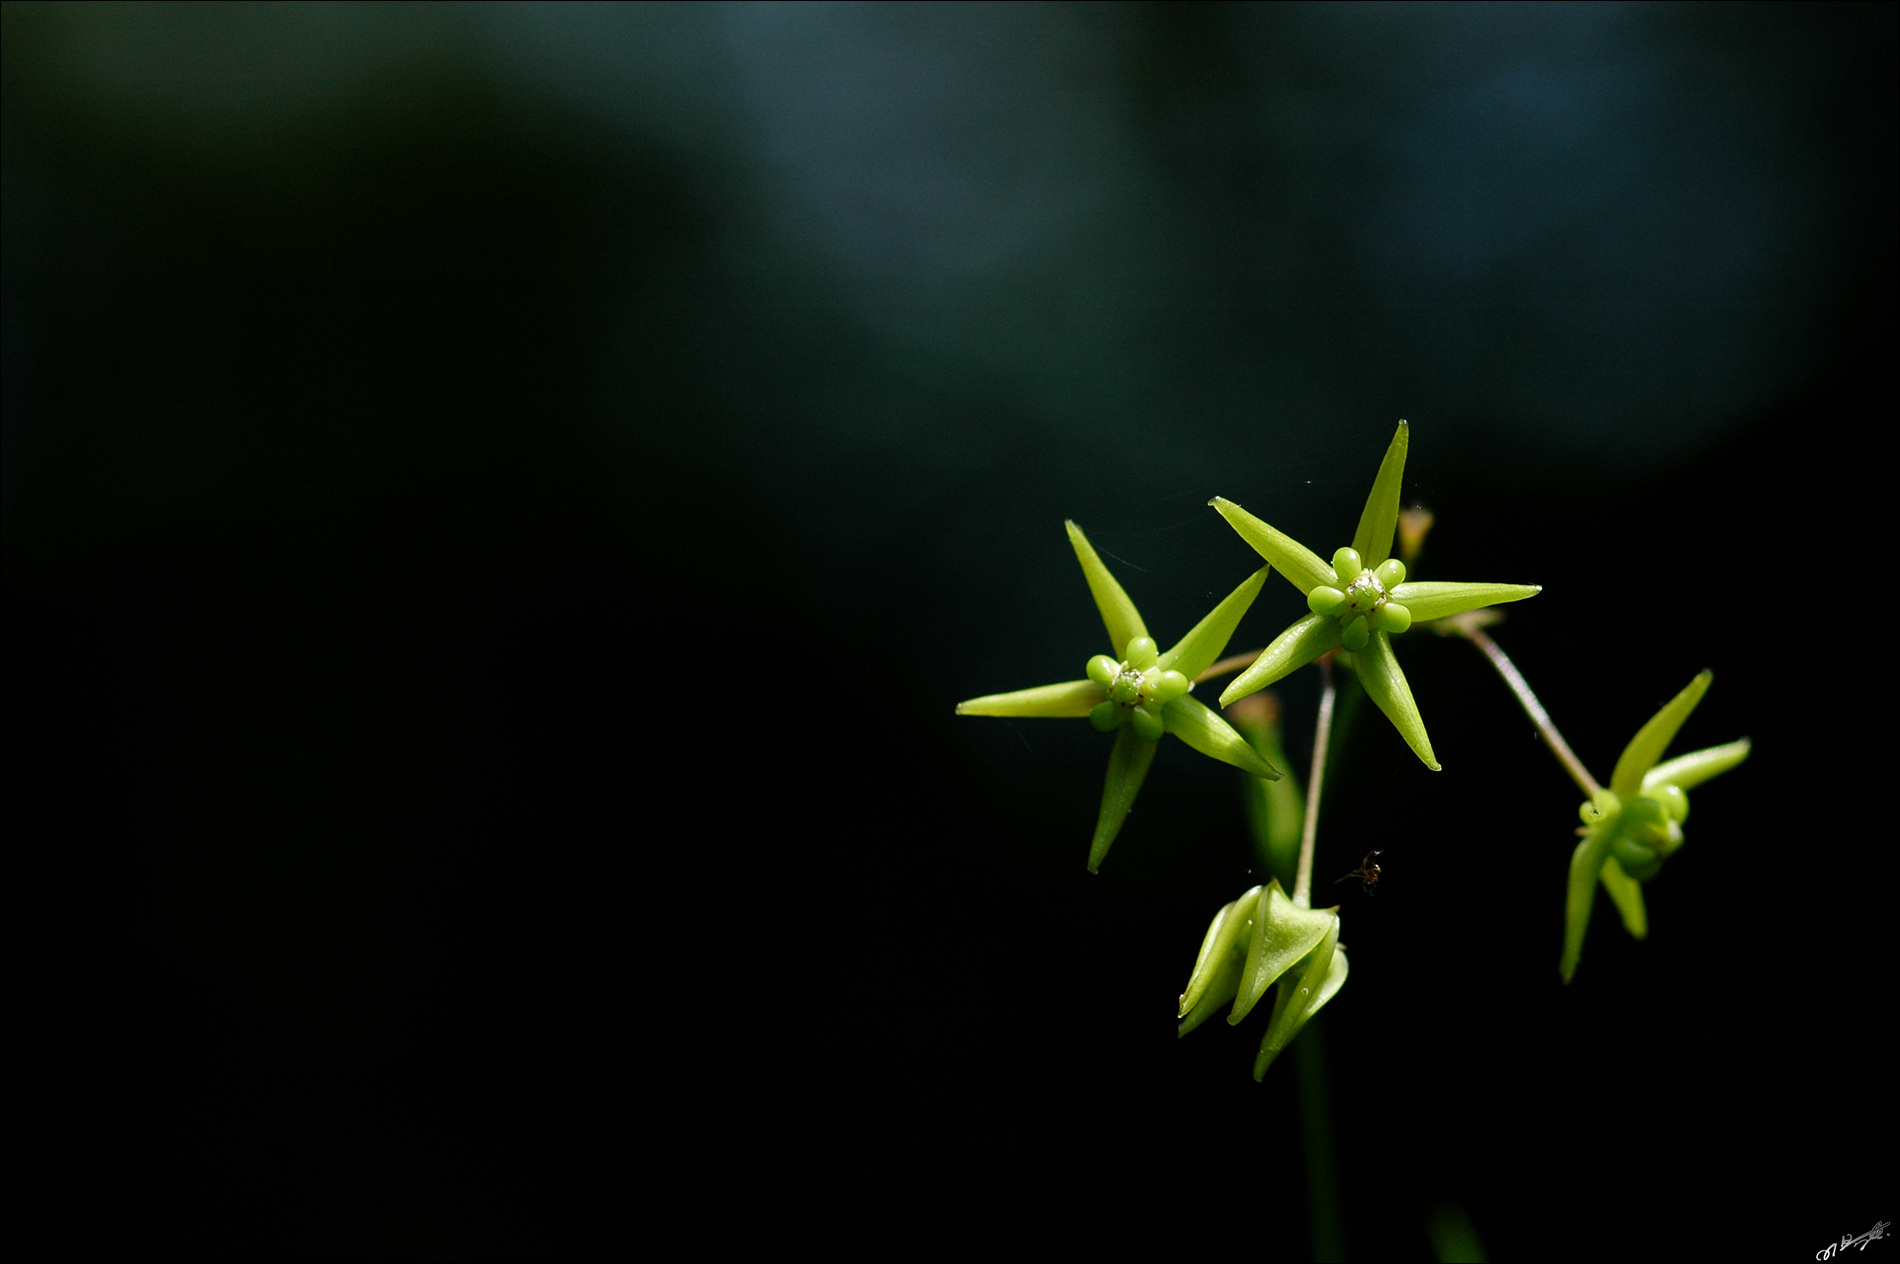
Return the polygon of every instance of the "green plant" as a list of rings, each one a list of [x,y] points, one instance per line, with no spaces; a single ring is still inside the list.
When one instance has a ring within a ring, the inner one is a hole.
[[[1568,984],[1575,974],[1597,886],[1606,889],[1633,937],[1648,932],[1641,887],[1682,844],[1688,790],[1744,761],[1750,750],[1746,739],[1662,761],[1662,754],[1710,685],[1706,670],[1643,726],[1624,750],[1605,789],[1571,750],[1516,667],[1484,630],[1502,617],[1491,608],[1539,594],[1536,585],[1415,580],[1407,576],[1432,521],[1427,512],[1399,508],[1410,429],[1401,421],[1378,470],[1350,544],[1335,551],[1330,562],[1240,506],[1219,497],[1208,503],[1267,561],[1170,650],[1160,653],[1134,606],[1073,522],[1066,528],[1109,635],[1111,652],[1088,660],[1085,679],[968,700],[958,714],[1087,717],[1096,728],[1116,735],[1087,867],[1094,872],[1108,853],[1166,732],[1248,774],[1249,813],[1269,878],[1221,907],[1211,920],[1178,1003],[1180,1035],[1188,1034],[1226,1006],[1230,1025],[1244,1021],[1276,984],[1278,990],[1253,1067],[1257,1081],[1349,976],[1338,907],[1313,909],[1313,857],[1337,699],[1336,670],[1347,671],[1428,769],[1441,768],[1392,641],[1422,627],[1466,640],[1483,652],[1544,736],[1546,745],[1587,797],[1565,898],[1561,977]],[[1323,674],[1313,753],[1305,794],[1274,767],[1286,765],[1278,734],[1278,705],[1258,692],[1310,663]],[[1304,595],[1309,610],[1261,650],[1218,659],[1272,569],[1276,569]],[[1238,671],[1218,699],[1234,725],[1192,697],[1194,686]],[[1394,825],[1416,824],[1395,808]]]

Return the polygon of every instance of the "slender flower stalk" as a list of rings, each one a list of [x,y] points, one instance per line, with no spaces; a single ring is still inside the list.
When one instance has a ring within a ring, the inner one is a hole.
[[[1444,619],[1441,623],[1471,643],[1482,652],[1508,686],[1536,727],[1554,756],[1586,796],[1593,797],[1601,793],[1601,787],[1572,750],[1525,679],[1502,649],[1483,630],[1483,620],[1473,612]]]
[[[1336,697],[1331,653],[1319,659],[1323,682],[1308,789],[1293,902],[1299,908],[1310,908],[1311,879],[1316,841],[1318,811],[1328,754]]]

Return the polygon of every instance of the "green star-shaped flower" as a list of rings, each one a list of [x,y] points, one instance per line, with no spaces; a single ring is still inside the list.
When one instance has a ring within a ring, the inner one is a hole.
[[[1091,873],[1097,870],[1115,839],[1149,770],[1160,736],[1171,732],[1196,750],[1262,778],[1277,780],[1281,774],[1263,761],[1242,736],[1207,706],[1190,696],[1193,679],[1215,662],[1265,581],[1269,566],[1255,572],[1165,653],[1150,636],[1137,609],[1074,522],[1066,522],[1067,531],[1109,635],[1112,654],[1099,654],[1088,660],[1085,679],[977,698],[957,704],[957,714],[1017,717],[1085,717],[1101,732],[1117,731],[1088,863]]]
[[[1271,684],[1323,654],[1341,646],[1355,653],[1354,666],[1363,687],[1420,759],[1434,771],[1440,769],[1407,682],[1393,654],[1390,636],[1405,631],[1413,622],[1440,618],[1491,605],[1525,599],[1541,591],[1541,586],[1489,583],[1405,582],[1406,566],[1391,555],[1410,428],[1401,420],[1379,470],[1350,547],[1335,551],[1330,566],[1309,549],[1227,500],[1218,498],[1210,502],[1249,544],[1306,596],[1311,613],[1284,630],[1219,697],[1223,707]]]
[[[1706,692],[1713,674],[1705,670],[1640,729],[1619,757],[1608,789],[1599,790],[1580,807],[1584,837],[1573,854],[1567,892],[1565,940],[1560,972],[1567,983],[1575,974],[1599,881],[1617,905],[1628,931],[1637,939],[1646,937],[1647,925],[1641,887],[1681,845],[1689,806],[1686,791],[1740,764],[1748,755],[1752,744],[1745,739],[1656,762]]]

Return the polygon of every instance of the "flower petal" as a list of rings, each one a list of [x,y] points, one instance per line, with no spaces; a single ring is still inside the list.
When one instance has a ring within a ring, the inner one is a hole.
[[[1337,585],[1339,581],[1332,568],[1315,553],[1230,501],[1217,497],[1210,503],[1250,545],[1304,594],[1319,585]]]
[[[1712,680],[1712,672],[1705,670],[1642,727],[1624,750],[1613,771],[1609,787],[1623,799],[1639,794],[1645,779],[1685,721],[1698,704]]]
[[[956,714],[1032,718],[1063,718],[1086,717],[1091,709],[1106,698],[1106,691],[1095,682],[1084,679],[975,698],[957,704]]]
[[[1331,617],[1309,614],[1288,627],[1221,694],[1219,700],[1222,706],[1226,706],[1275,682],[1339,645],[1339,622]]]
[[[1392,723],[1415,754],[1433,771],[1441,770],[1411,692],[1393,653],[1388,633],[1374,631],[1364,650],[1355,655],[1354,664],[1359,679],[1367,694]]]
[[[1067,532],[1111,640],[1111,653],[1119,659],[1124,656],[1129,639],[1148,635],[1145,626],[1134,604],[1103,563],[1079,527],[1071,521],[1065,521]]]
[[[1254,1066],[1254,1078],[1258,1083],[1279,1053],[1296,1037],[1307,1021],[1339,991],[1346,979],[1348,970],[1345,952],[1338,947],[1340,920],[1335,914],[1331,930],[1309,956],[1298,978],[1290,974],[1282,979],[1275,1007]]]
[[[1220,716],[1192,696],[1183,696],[1168,703],[1161,709],[1165,731],[1173,733],[1195,750],[1236,767],[1253,776],[1269,780],[1280,780],[1281,773],[1265,762],[1247,741]]]
[[[1359,553],[1364,567],[1375,568],[1389,557],[1397,520],[1402,478],[1409,445],[1409,425],[1401,420],[1381,464],[1354,535],[1352,547]]]
[[[1159,667],[1178,671],[1190,679],[1198,676],[1221,655],[1238,624],[1258,594],[1270,570],[1270,566],[1263,566],[1240,585],[1159,659]]]
[[[1607,857],[1598,875],[1601,883],[1619,910],[1626,928],[1633,938],[1643,941],[1647,934],[1647,921],[1641,883],[1627,874],[1613,857]]]
[[[1200,1004],[1219,973],[1232,958],[1233,981],[1221,1003],[1231,999],[1237,989],[1240,965],[1244,962],[1245,953],[1236,949],[1241,934],[1248,926],[1264,887],[1256,886],[1220,910],[1211,922],[1201,947],[1187,987],[1179,999],[1179,1017],[1185,1017]]]
[[[1541,592],[1541,586],[1492,583],[1475,583],[1440,581],[1403,582],[1390,591],[1390,599],[1404,605],[1414,623],[1441,618],[1488,606],[1524,600]]]
[[[1244,964],[1244,954],[1230,951],[1210,973],[1210,981],[1194,1007],[1184,1013],[1177,1027],[1177,1037],[1184,1036],[1211,1018],[1235,996]]]
[[[1598,879],[1608,857],[1609,838],[1615,828],[1592,829],[1573,852],[1566,894],[1564,946],[1559,971],[1566,984],[1571,981],[1580,958],[1582,945],[1587,932]]]
[[[1120,730],[1110,758],[1096,829],[1092,840],[1088,866],[1090,872],[1096,872],[1119,833],[1152,763],[1158,743],[1143,740],[1135,733],[1132,725],[1124,725]]]
[[[1337,928],[1336,910],[1315,910],[1297,907],[1274,880],[1267,885],[1254,916],[1253,934],[1234,1007],[1228,1019],[1230,1025],[1242,1021],[1273,982],[1312,952],[1330,930]]]
[[[1724,745],[1688,753],[1655,765],[1643,778],[1643,788],[1645,792],[1664,784],[1672,784],[1686,791],[1736,766],[1748,757],[1751,747],[1750,739],[1745,738]]]

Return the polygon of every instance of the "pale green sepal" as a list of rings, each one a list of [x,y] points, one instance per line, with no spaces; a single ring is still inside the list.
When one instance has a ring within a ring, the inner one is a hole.
[[[1182,696],[1168,703],[1161,709],[1164,728],[1201,753],[1236,767],[1253,776],[1269,780],[1279,780],[1282,774],[1264,761],[1248,742],[1219,715],[1191,696]]]
[[[1360,556],[1364,568],[1376,568],[1390,556],[1397,520],[1403,472],[1409,445],[1409,425],[1401,420],[1382,462],[1355,533],[1352,546]]]
[[[1347,977],[1348,965],[1344,951],[1338,948],[1339,919],[1334,915],[1332,929],[1312,953],[1297,979],[1291,975],[1281,981],[1275,1007],[1255,1063],[1254,1078],[1259,1083],[1277,1056],[1296,1037],[1307,1021],[1339,991]]]
[[[1359,679],[1367,694],[1392,723],[1415,754],[1433,771],[1441,770],[1409,687],[1393,653],[1388,634],[1374,631],[1365,648],[1355,656],[1355,668]]]
[[[1097,824],[1091,846],[1088,865],[1089,872],[1096,872],[1119,833],[1152,763],[1158,743],[1140,739],[1131,725],[1124,725],[1119,731],[1109,762]]]
[[[1231,502],[1218,497],[1209,502],[1252,547],[1304,594],[1319,585],[1340,586],[1339,578],[1326,562],[1303,545]]]
[[[1258,594],[1270,570],[1270,566],[1263,566],[1249,577],[1172,647],[1159,657],[1159,668],[1177,670],[1190,679],[1198,676],[1216,661],[1232,636],[1237,625]]]
[[[1580,842],[1573,853],[1566,894],[1564,945],[1559,971],[1566,984],[1571,981],[1577,966],[1588,927],[1599,875],[1608,857],[1609,836],[1613,828],[1593,830]]]
[[[1225,956],[1211,973],[1210,981],[1196,1004],[1180,1021],[1177,1028],[1177,1037],[1184,1036],[1211,1018],[1233,998],[1238,988],[1244,962],[1244,954],[1233,950]]]
[[[1407,608],[1414,623],[1441,618],[1485,607],[1523,600],[1541,592],[1541,586],[1493,583],[1473,583],[1442,581],[1403,582],[1390,590],[1389,597]]]
[[[1685,754],[1656,765],[1642,778],[1645,793],[1663,784],[1672,784],[1683,790],[1691,789],[1714,777],[1735,767],[1749,756],[1751,741],[1745,738],[1727,744]]]
[[[1637,940],[1645,940],[1647,933],[1647,921],[1641,883],[1628,875],[1613,857],[1607,857],[1599,873],[1599,879],[1618,909],[1627,931]]]
[[[1106,698],[1105,690],[1091,680],[1079,680],[1021,690],[1009,693],[984,696],[958,703],[955,714],[1027,718],[1071,718],[1088,716],[1090,710]]]
[[[1270,685],[1340,644],[1339,620],[1325,616],[1310,614],[1295,622],[1274,639],[1255,661],[1222,691],[1219,701],[1224,706]]]
[[[1613,771],[1610,787],[1615,793],[1626,798],[1640,793],[1646,774],[1650,772],[1681,726],[1698,704],[1712,680],[1712,672],[1705,670],[1642,727],[1624,750]]]
[[[1228,1019],[1230,1025],[1242,1021],[1276,979],[1308,955],[1337,923],[1336,910],[1314,910],[1297,907],[1274,880],[1267,885],[1255,914],[1252,938],[1234,1007]]]
[[[1236,958],[1235,987],[1237,991],[1238,967],[1246,954],[1236,951],[1237,941],[1252,917],[1263,887],[1257,885],[1235,901],[1223,907],[1211,922],[1205,936],[1187,987],[1179,998],[1178,1017],[1185,1017],[1202,999],[1216,974],[1229,956]],[[1233,998],[1231,990],[1225,999]]]
[[[1131,638],[1148,635],[1145,626],[1135,605],[1103,563],[1079,527],[1071,521],[1064,521],[1068,534],[1110,638],[1112,654],[1119,659]]]

